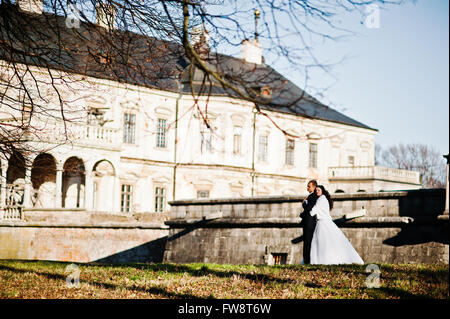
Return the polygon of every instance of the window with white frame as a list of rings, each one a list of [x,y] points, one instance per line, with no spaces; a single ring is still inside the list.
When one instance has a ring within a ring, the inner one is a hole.
[[[259,136],[258,158],[259,161],[265,162],[267,161],[268,147],[268,136],[265,134]]]
[[[348,156],[348,164],[352,166],[354,166],[355,162],[355,157],[353,156]]]
[[[315,143],[310,143],[309,146],[309,167],[313,168],[317,168],[317,144]]]
[[[124,117],[123,136],[123,141],[124,143],[133,144],[135,143],[135,136],[136,122],[136,118],[135,114],[129,113],[124,113]]]
[[[167,122],[167,121],[168,120],[159,118],[157,122],[157,126],[156,143],[157,147],[164,148],[168,147],[167,146],[166,140]]]
[[[201,125],[200,138],[201,136],[201,153],[208,153],[212,151],[212,134],[211,129],[207,127],[203,122]]]
[[[155,212],[164,212],[165,206],[166,191],[164,187],[156,187],[155,190]]]
[[[295,140],[293,139],[286,139],[285,156],[285,164],[288,165],[294,165],[294,158]]]
[[[127,213],[132,211],[132,195],[133,189],[132,185],[128,184],[122,184],[121,187],[121,212]]]
[[[209,198],[209,190],[198,190],[197,193],[197,197],[198,199],[205,198]]]
[[[242,127],[240,126],[234,126],[233,131],[234,129],[233,136],[233,154],[240,155],[241,153],[242,132]]]

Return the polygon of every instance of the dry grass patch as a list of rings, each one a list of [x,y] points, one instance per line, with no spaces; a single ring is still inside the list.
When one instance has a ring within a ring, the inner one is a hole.
[[[70,273],[66,271],[68,263],[55,262],[0,260],[0,298],[161,298],[264,298],[275,299],[284,298],[307,299],[311,298],[380,299],[400,299],[422,298],[449,299],[449,270],[447,265],[402,265],[380,264],[380,288],[366,288],[367,271],[365,266],[354,265],[336,266],[291,265],[283,266],[246,265],[190,264],[134,264],[120,265],[98,264],[77,264],[79,271],[79,286],[69,287],[66,280]]]

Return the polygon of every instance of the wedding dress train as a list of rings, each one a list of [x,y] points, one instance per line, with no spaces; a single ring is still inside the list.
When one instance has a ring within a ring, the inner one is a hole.
[[[318,199],[315,205],[311,211],[312,216],[317,215],[317,222],[311,245],[310,259],[312,264],[364,264],[363,260],[358,254],[344,234],[333,221],[330,215],[329,204],[327,198],[322,194]]]

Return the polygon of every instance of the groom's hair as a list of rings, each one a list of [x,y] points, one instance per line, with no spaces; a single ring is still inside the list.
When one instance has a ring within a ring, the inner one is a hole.
[[[315,187],[317,187],[317,185],[318,185],[316,180],[310,180],[307,185],[311,184]]]

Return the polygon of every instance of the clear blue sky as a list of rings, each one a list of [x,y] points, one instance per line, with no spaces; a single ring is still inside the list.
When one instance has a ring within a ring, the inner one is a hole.
[[[408,2],[399,6],[391,6],[380,11],[380,27],[371,29],[362,24],[360,15],[344,20],[345,26],[361,34],[343,41],[326,43],[322,46],[316,46],[315,51],[319,57],[336,61],[340,57],[350,55],[351,57],[333,69],[336,79],[319,75],[313,77],[310,83],[317,87],[332,86],[318,99],[347,115],[369,126],[379,130],[375,141],[384,147],[400,143],[424,143],[434,147],[443,154],[449,153],[449,0],[420,0],[414,3]],[[303,81],[280,65],[280,72],[299,85]]]

